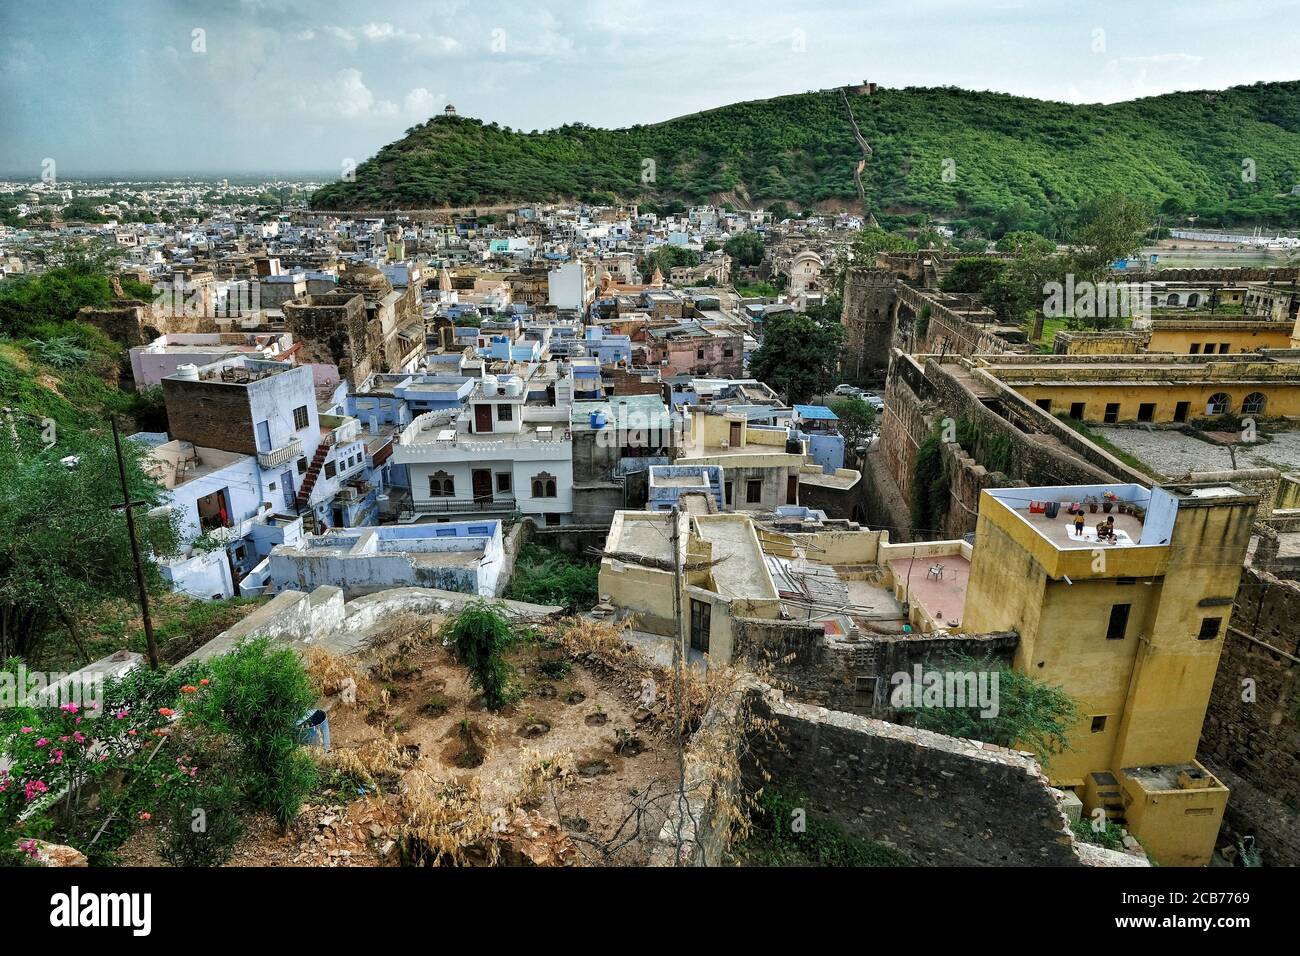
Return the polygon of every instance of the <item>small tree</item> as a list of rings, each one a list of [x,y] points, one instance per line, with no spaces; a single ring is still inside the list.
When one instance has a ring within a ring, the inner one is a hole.
[[[985,717],[978,706],[966,708],[948,707],[904,709],[903,713],[913,716],[917,727],[949,735],[1032,751],[1043,765],[1047,765],[1051,757],[1070,748],[1068,734],[1080,717],[1077,704],[1062,688],[1044,683],[1002,664],[958,656],[949,662],[948,669],[963,671],[984,671],[997,673],[998,707],[996,716]]]
[[[510,703],[514,696],[511,684],[515,673],[514,667],[506,658],[506,653],[515,641],[509,621],[500,605],[480,600],[468,604],[453,621],[449,633],[455,655],[460,662],[469,669],[472,685],[482,691],[485,705],[492,710],[498,710]]]
[[[793,404],[805,402],[835,377],[844,328],[837,324],[821,323],[808,316],[792,313],[774,313],[765,323],[762,346],[754,353],[750,368],[753,376],[786,393],[787,401]]]
[[[191,704],[186,718],[209,731],[228,735],[239,752],[244,796],[252,806],[273,813],[283,829],[291,823],[316,780],[315,765],[301,745],[300,724],[318,698],[310,679],[295,650],[283,645],[273,645],[269,638],[261,637],[241,643],[234,651],[212,661],[210,684]]]
[[[874,408],[864,400],[855,396],[837,399],[829,403],[829,407],[838,417],[838,429],[849,448],[856,448],[865,444],[872,432],[876,417]]]

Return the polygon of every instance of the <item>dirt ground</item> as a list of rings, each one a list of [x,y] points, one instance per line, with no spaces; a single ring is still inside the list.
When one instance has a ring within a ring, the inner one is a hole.
[[[483,810],[498,820],[520,819],[517,807],[549,822],[550,839],[566,844],[565,862],[580,865],[644,865],[654,845],[677,777],[677,755],[673,740],[640,704],[640,688],[570,659],[560,649],[530,642],[515,647],[510,656],[523,697],[497,714],[485,709],[463,666],[433,637],[437,620],[421,625],[415,647],[410,639],[369,654],[370,676],[352,704],[331,698],[329,714],[332,753],[338,754],[393,740],[408,766],[395,773],[376,774],[380,792],[360,794],[339,789],[314,796],[289,834],[281,836],[270,817],[253,817],[228,866],[396,866],[403,822],[402,797],[417,780],[477,784]],[[160,867],[156,834],[146,825],[121,850],[123,864]],[[524,794],[530,776],[525,770],[542,759],[566,770],[560,777]]]

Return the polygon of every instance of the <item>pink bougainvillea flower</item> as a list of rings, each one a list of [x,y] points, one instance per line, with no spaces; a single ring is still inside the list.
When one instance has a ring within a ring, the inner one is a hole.
[[[36,743],[36,747],[41,748],[47,746],[49,742],[47,738],[41,737]]]
[[[71,702],[61,705],[59,709],[71,714],[77,713],[79,709],[79,705],[73,702]]]
[[[128,732],[128,736],[134,737],[137,736],[137,730],[135,729],[130,729]]]
[[[47,792],[49,787],[41,780],[35,780],[33,781],[28,781],[25,787],[25,795],[28,802],[33,801],[39,795]]]
[[[142,821],[149,821],[151,818],[151,814],[146,811],[141,811],[138,818]]]
[[[85,744],[87,738],[80,732],[78,731],[73,733],[73,739],[79,744]]]
[[[125,719],[129,712],[129,708],[124,707],[115,713],[116,719],[120,720]]]
[[[25,734],[29,734],[34,732],[34,728],[30,727],[21,727],[21,733]]]

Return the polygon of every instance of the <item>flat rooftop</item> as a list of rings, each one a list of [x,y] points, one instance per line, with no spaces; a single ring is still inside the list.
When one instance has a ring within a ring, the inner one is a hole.
[[[896,582],[904,583],[909,602],[921,607],[938,625],[959,628],[963,619],[970,568],[970,562],[959,553],[927,557],[923,556],[898,558],[888,562]]]
[[[778,593],[767,568],[765,557],[751,522],[742,515],[697,516],[695,522],[700,536],[712,545],[713,559],[718,562],[711,570],[718,592],[722,597],[763,600],[776,600]]]

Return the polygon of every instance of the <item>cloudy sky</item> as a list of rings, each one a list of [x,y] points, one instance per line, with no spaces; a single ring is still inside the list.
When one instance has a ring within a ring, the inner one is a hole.
[[[336,172],[347,159],[361,160],[452,101],[461,113],[529,131],[576,121],[609,127],[646,123],[725,103],[872,80],[886,86],[953,85],[1076,102],[1108,102],[1167,92],[1300,77],[1300,0],[784,0],[531,0],[371,0],[0,0],[0,173],[39,175],[43,159],[54,158],[61,176],[110,172]]]

